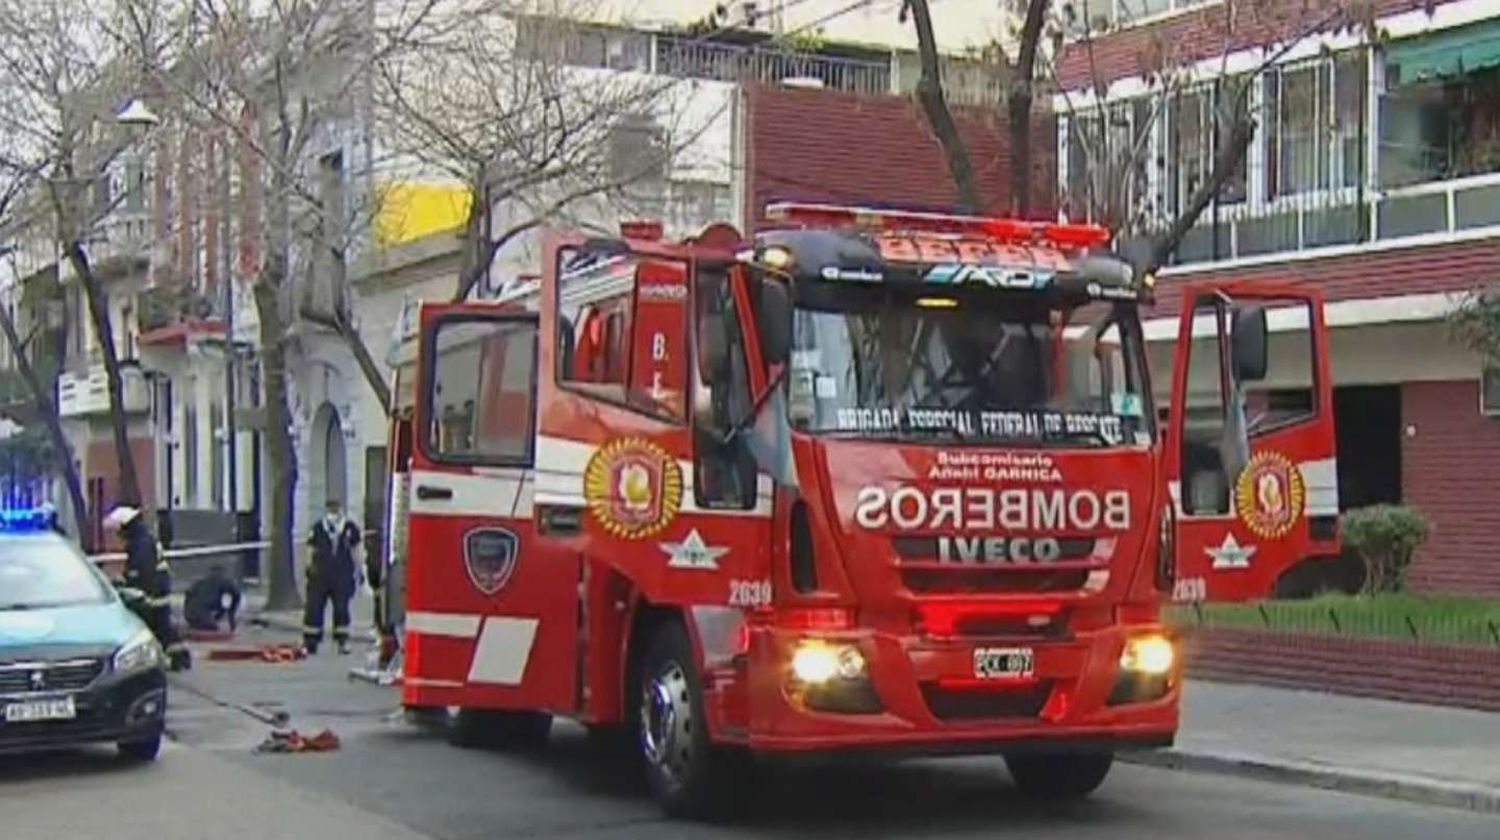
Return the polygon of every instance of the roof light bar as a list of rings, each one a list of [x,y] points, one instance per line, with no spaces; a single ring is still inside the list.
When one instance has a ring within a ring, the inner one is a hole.
[[[50,504],[36,508],[0,509],[0,533],[36,533],[49,531],[54,528],[56,520],[56,511]]]
[[[1045,244],[1064,249],[1080,249],[1107,245],[1111,238],[1109,229],[1097,225],[1026,221],[1015,219],[793,202],[778,202],[767,205],[765,216],[772,221],[824,227],[857,227],[891,231],[981,235],[988,238],[1019,243]]]

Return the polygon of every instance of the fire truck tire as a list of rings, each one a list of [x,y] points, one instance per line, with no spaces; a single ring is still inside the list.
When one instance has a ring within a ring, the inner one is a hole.
[[[702,681],[695,667],[692,646],[684,629],[676,623],[661,624],[651,639],[641,662],[639,685],[639,709],[640,746],[650,792],[669,816],[704,820],[726,815],[732,804],[734,767],[742,756],[738,752],[712,746],[705,722]]]
[[[542,713],[460,708],[451,720],[448,731],[450,744],[463,748],[530,749],[544,745],[550,733],[552,717]]]
[[[1111,769],[1114,758],[1113,753],[1035,754],[1006,756],[1006,764],[1018,789],[1028,797],[1050,800],[1072,800],[1085,798],[1100,786]]]

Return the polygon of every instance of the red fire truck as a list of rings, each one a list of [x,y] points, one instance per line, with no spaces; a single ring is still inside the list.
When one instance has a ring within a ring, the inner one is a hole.
[[[1083,797],[1101,784],[1118,749],[1170,745],[1177,727],[1181,669],[1175,637],[1160,616],[1164,602],[1263,598],[1294,562],[1339,552],[1327,340],[1318,293],[1294,285],[1184,284],[1169,404],[1156,409],[1139,309],[1151,302],[1153,281],[1105,249],[1111,235],[1099,227],[808,205],[770,207],[777,224],[747,239],[725,225],[679,244],[662,241],[657,226],[630,225],[618,239],[552,234],[541,278],[493,302],[422,306],[415,350],[396,374],[401,406],[393,426],[393,539],[404,573],[404,704],[411,709],[455,709],[453,732],[459,741],[532,746],[546,739],[554,716],[573,718],[640,751],[653,792],[670,814],[704,813],[737,789],[732,770],[744,756],[863,749],[1002,754],[1019,788],[1040,796]],[[1287,340],[1299,345],[1310,372],[1284,389],[1261,388]]]

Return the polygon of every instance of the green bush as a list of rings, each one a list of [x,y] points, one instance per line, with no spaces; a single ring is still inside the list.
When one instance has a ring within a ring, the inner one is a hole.
[[[1416,549],[1426,540],[1430,529],[1426,518],[1413,507],[1398,505],[1375,505],[1349,511],[1344,514],[1342,524],[1344,543],[1360,557],[1366,568],[1365,591],[1370,594],[1400,592],[1404,587],[1408,570]]]

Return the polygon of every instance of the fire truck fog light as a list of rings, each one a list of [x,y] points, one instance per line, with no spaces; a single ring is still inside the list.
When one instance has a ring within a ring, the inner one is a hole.
[[[845,645],[835,645],[819,640],[806,640],[799,643],[793,653],[791,660],[792,675],[799,682],[812,685],[825,683],[836,678],[848,680],[863,677],[866,667],[865,659],[857,648]]]
[[[838,677],[847,680],[853,680],[864,676],[866,669],[866,662],[859,650],[853,647],[846,647],[839,652],[838,661]]]
[[[1171,641],[1162,635],[1148,635],[1133,638],[1127,641],[1120,663],[1123,670],[1148,675],[1164,675],[1169,673],[1175,664],[1176,652]]]

